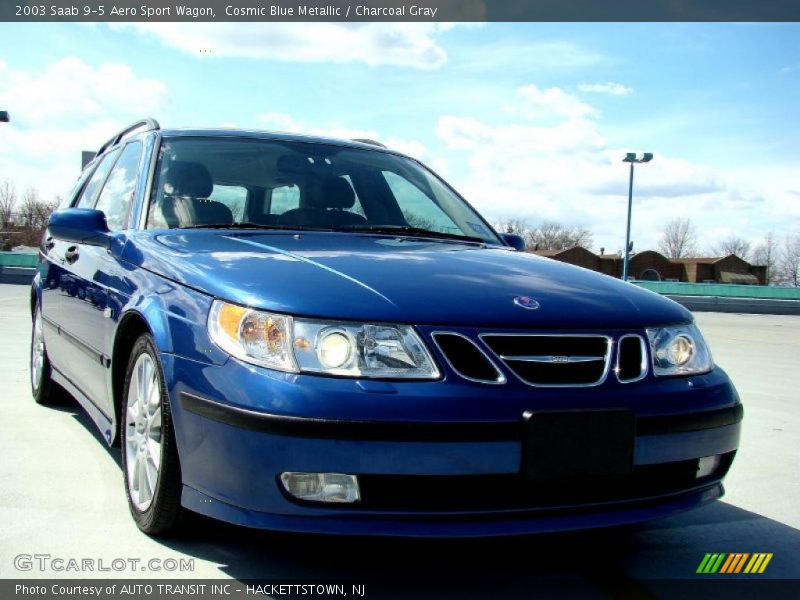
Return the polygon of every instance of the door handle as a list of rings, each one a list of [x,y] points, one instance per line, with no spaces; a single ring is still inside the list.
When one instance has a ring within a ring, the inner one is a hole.
[[[64,256],[67,262],[71,264],[76,261],[79,257],[78,246],[70,246],[66,251]]]

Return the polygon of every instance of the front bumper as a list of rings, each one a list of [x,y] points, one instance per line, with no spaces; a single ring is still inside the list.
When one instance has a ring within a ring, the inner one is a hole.
[[[506,535],[607,526],[646,520],[701,506],[723,495],[721,481],[738,446],[742,408],[732,384],[721,370],[687,380],[668,380],[621,388],[582,390],[565,404],[565,390],[538,391],[534,398],[530,389],[487,390],[485,386],[454,382],[389,384],[271,373],[230,360],[223,366],[207,366],[166,354],[162,356],[170,392],[184,482],[183,505],[214,518],[247,526],[280,530],[361,535],[462,536]],[[629,407],[636,414],[635,473],[653,473],[691,467],[691,461],[703,456],[726,455],[720,470],[702,479],[668,478],[660,485],[631,485],[617,492],[538,495],[521,495],[518,502],[507,502],[519,476],[522,456],[521,414],[528,409]],[[301,504],[286,497],[278,485],[278,475],[283,471],[348,473],[361,476],[366,481],[383,482],[383,503],[375,495],[354,506]],[[453,489],[480,490],[485,502],[386,503],[391,490],[411,483],[424,493],[427,476],[440,499],[443,482],[453,482]],[[486,487],[497,490],[495,503]],[[421,414],[430,415],[430,421],[418,421]]]

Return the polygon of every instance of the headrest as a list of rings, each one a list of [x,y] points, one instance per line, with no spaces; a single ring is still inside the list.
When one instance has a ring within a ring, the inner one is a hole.
[[[316,208],[335,209],[348,209],[352,208],[355,202],[355,195],[351,186],[348,181],[340,177],[334,176],[324,176],[313,182],[307,202],[307,206]]]
[[[220,202],[203,199],[194,199],[193,204],[196,224],[229,224],[233,223],[233,216],[231,210],[224,204]]]
[[[209,171],[203,164],[183,161],[177,161],[169,164],[164,175],[163,191],[167,194],[175,196],[187,196],[197,198],[207,198],[213,192],[213,182]]]

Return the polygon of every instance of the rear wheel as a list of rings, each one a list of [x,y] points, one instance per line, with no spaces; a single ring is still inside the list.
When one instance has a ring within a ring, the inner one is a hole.
[[[32,394],[35,401],[43,405],[53,404],[57,398],[54,392],[54,385],[51,379],[51,368],[45,345],[43,330],[43,322],[40,305],[37,303],[34,315],[32,330],[30,358],[30,373]]]
[[[184,512],[180,505],[181,487],[180,469],[172,424],[169,402],[160,361],[151,336],[143,333],[137,340],[132,349],[125,380],[122,404],[122,453],[125,487],[132,516],[140,530],[151,535],[170,533],[178,527]]]

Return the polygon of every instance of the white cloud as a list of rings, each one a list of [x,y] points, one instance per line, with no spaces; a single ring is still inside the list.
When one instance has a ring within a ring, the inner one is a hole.
[[[450,164],[455,165],[459,155],[463,157],[463,167],[453,182],[479,210],[492,219],[513,216],[527,218],[532,225],[547,219],[575,225],[584,225],[595,231],[595,244],[613,252],[624,245],[624,226],[627,208],[628,166],[620,161],[630,149],[611,146],[604,137],[594,108],[559,88],[541,89],[533,85],[518,89],[518,99],[504,122],[496,123],[484,117],[442,115],[434,132],[451,151]],[[745,237],[754,237],[800,216],[800,208],[790,208],[789,195],[778,190],[765,201],[766,193],[757,186],[744,187],[730,180],[725,174],[686,159],[657,153],[652,163],[636,167],[634,187],[633,237],[639,250],[654,247],[666,221],[677,216],[691,217],[703,234],[705,244],[711,245],[731,230]]]
[[[450,28],[452,24],[402,23],[118,23],[110,26],[115,29],[132,28],[144,36],[155,38],[168,46],[205,58],[224,57],[274,60],[296,62],[364,63],[371,66],[386,65],[424,69],[437,69],[445,63],[447,55],[435,38],[437,34]]]
[[[40,124],[67,117],[74,125],[76,119],[96,119],[112,112],[123,112],[150,113],[167,98],[167,87],[159,80],[137,77],[127,65],[108,63],[95,67],[75,57],[69,57],[48,64],[42,72],[27,72],[3,66],[3,76],[0,82],[0,102],[15,114],[15,121],[30,124]]]
[[[110,63],[93,66],[78,58],[68,57],[51,63],[39,71],[21,71],[7,64],[0,65],[0,105],[11,113],[11,123],[3,125],[0,137],[0,162],[3,166],[3,175],[14,180],[19,188],[36,187],[46,199],[66,191],[79,173],[81,151],[95,149],[116,131],[145,114],[155,113],[168,100],[167,87],[158,80],[138,76],[126,65]]]
[[[519,88],[518,93],[526,102],[523,107],[529,117],[546,117],[551,116],[575,119],[590,117],[596,114],[595,109],[578,98],[558,87],[553,87],[546,89],[539,89],[534,83],[526,86]]]
[[[594,84],[585,83],[579,84],[577,87],[579,91],[587,93],[601,93],[619,96],[629,95],[633,92],[633,88],[624,85],[619,83],[611,82],[604,83],[592,83]]]

